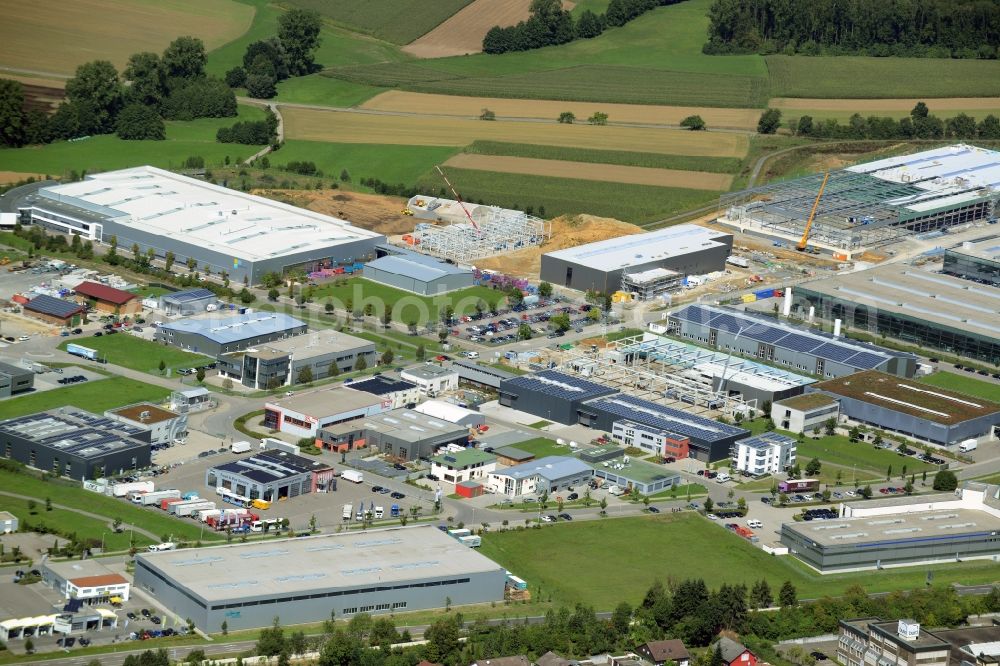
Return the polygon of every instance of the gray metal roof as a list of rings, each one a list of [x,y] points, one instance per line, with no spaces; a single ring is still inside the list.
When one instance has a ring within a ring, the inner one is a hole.
[[[553,482],[593,470],[590,466],[576,458],[567,456],[549,456],[539,459],[497,471],[493,473],[519,479],[524,479],[539,476]]]
[[[450,275],[471,275],[471,271],[463,269],[451,264],[429,257],[407,255],[407,256],[391,255],[376,259],[365,265],[367,269],[373,268],[383,271],[427,282]]]
[[[422,525],[274,540],[253,543],[225,545],[197,549],[138,554],[138,561],[182,585],[209,603],[250,598],[286,597],[332,589],[398,584],[415,580],[438,580],[471,574],[497,571],[501,567],[474,549],[467,547],[430,525]]]
[[[732,237],[727,233],[692,224],[682,224],[646,233],[619,237],[546,253],[545,256],[579,264],[603,271],[617,270],[634,265],[647,264],[654,261],[671,258],[722,245],[721,240]]]
[[[216,297],[212,291],[202,288],[197,288],[189,290],[174,292],[162,295],[160,300],[176,303],[186,303]]]
[[[272,312],[258,312],[255,313],[224,318],[186,319],[162,324],[159,329],[200,335],[219,344],[225,344],[286,331],[305,326],[304,322],[282,313]]]

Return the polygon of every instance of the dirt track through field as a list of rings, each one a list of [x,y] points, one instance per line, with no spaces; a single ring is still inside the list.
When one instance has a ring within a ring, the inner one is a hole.
[[[732,176],[724,174],[677,170],[529,158],[494,156],[462,153],[454,156],[445,162],[446,166],[469,169],[507,173],[579,179],[606,182],[615,182],[655,186],[720,191],[728,190],[732,181]]]
[[[0,185],[5,185],[24,180],[30,177],[34,177],[36,180],[45,179],[45,174],[30,173],[9,171],[0,171]]]
[[[420,58],[437,58],[481,52],[483,39],[488,31],[495,26],[511,26],[528,18],[531,0],[475,0],[429,32],[403,47],[403,51]],[[566,8],[571,8],[573,3],[563,1]]]
[[[34,0],[30,2],[4,2],[0,31],[0,65],[69,74],[73,74],[79,64],[98,59],[111,60],[120,71],[130,55],[142,51],[161,51],[179,35],[191,35],[203,38],[207,51],[237,38],[249,29],[254,13],[252,6],[227,0],[94,0]]]
[[[380,94],[362,104],[361,108],[385,111],[478,117],[484,108],[490,109],[499,118],[536,118],[556,120],[562,112],[572,112],[580,123],[584,123],[596,111],[607,113],[611,122],[625,123],[677,125],[689,115],[700,115],[709,127],[748,129],[755,128],[760,115],[760,110],[651,105],[618,104],[470,97],[420,93],[392,90]]]
[[[937,98],[920,100],[916,99],[821,99],[799,98],[772,98],[769,107],[785,110],[816,110],[858,112],[863,114],[878,111],[903,111],[908,112],[920,101],[924,101],[932,111],[965,110],[983,109],[988,110],[1000,109],[1000,98]]]
[[[691,132],[682,130],[612,126],[560,125],[553,123],[510,122],[381,115],[282,107],[287,138],[330,142],[411,145],[464,146],[476,140],[487,140],[560,146],[698,156],[742,157],[748,151],[748,139],[744,134]]]

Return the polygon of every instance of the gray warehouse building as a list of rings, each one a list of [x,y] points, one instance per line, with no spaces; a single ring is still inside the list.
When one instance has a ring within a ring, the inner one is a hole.
[[[883,335],[927,348],[947,352],[993,364],[1000,360],[1000,337],[996,324],[1000,315],[1000,287],[975,282],[964,278],[932,273],[916,267],[900,264],[890,264],[863,271],[813,281],[794,287],[795,306],[803,310],[814,307],[817,316],[827,320],[842,319],[845,325],[876,335]]]
[[[582,291],[591,290],[608,293],[620,290],[623,275],[639,273],[653,269],[667,269],[685,275],[701,274],[722,270],[732,250],[733,235],[693,224],[681,224],[647,233],[619,237],[542,254],[540,278],[553,284]]]
[[[209,305],[217,303],[219,299],[212,291],[204,288],[197,288],[163,294],[159,299],[159,307],[168,315],[190,315],[204,312]]]
[[[669,314],[667,326],[668,334],[719,350],[757,359],[793,370],[821,377],[835,378],[861,371],[875,369],[902,377],[912,377],[916,371],[917,359],[915,355],[792,325],[762,314],[709,305],[690,305]],[[802,287],[795,287],[796,293],[802,294]]]
[[[72,407],[63,407],[57,409],[0,421],[0,451],[4,457],[52,474],[82,480],[119,474],[149,467],[151,463],[150,433],[148,429],[122,423]]]
[[[3,362],[0,362],[0,398],[6,398],[18,393],[29,391],[33,388],[34,380],[34,371]]]
[[[329,425],[319,430],[319,439],[323,447],[333,450],[368,447],[403,460],[414,460],[431,457],[437,449],[448,444],[467,445],[471,433],[468,427],[438,419],[411,409],[401,408],[359,419]]]
[[[735,441],[750,435],[749,430],[665,406],[623,393],[590,401],[580,408],[580,422],[600,430],[611,432],[615,422],[628,421],[670,434],[676,440],[688,439],[688,456],[704,462],[715,462],[729,457],[731,448]]]
[[[817,383],[806,390],[810,392],[820,392],[831,396],[840,402],[840,414],[852,420],[919,440],[943,446],[952,446],[968,439],[994,439],[994,428],[1000,425],[1000,404],[934,386],[906,380],[875,371],[866,371],[849,376]]]
[[[193,258],[199,267],[208,266],[215,275],[226,272],[234,283],[246,279],[258,284],[265,273],[299,269],[306,272],[373,259],[375,245],[386,241],[384,236],[352,225],[346,221],[149,166],[89,175],[83,181],[42,188],[19,203],[22,218],[42,227],[107,244],[115,236],[120,249],[137,244],[144,255],[149,248],[161,259],[171,251],[179,264]]]
[[[282,313],[272,312],[256,312],[222,318],[185,319],[162,324],[156,329],[155,340],[178,347],[182,349],[215,357],[228,353],[246,350],[267,343],[274,342],[305,333],[307,329],[306,323]]]
[[[427,296],[449,292],[470,287],[475,284],[472,270],[460,267],[444,260],[393,246],[380,246],[376,252],[386,251],[387,254],[367,263],[364,268],[364,277],[370,280],[406,291]]]
[[[1000,238],[994,236],[978,242],[966,242],[956,247],[946,249],[942,271],[946,274],[994,286],[1000,288]]]
[[[223,488],[246,498],[276,501],[314,492],[324,492],[333,486],[334,468],[313,458],[307,458],[279,450],[267,450],[248,457],[206,469],[206,486],[215,489]]]
[[[250,629],[269,626],[277,616],[282,625],[320,622],[334,615],[341,618],[361,613],[378,614],[439,608],[472,604],[503,600],[506,574],[501,566],[430,525],[354,532],[205,548],[140,554],[136,557],[135,584],[155,598],[178,617],[190,618],[198,628],[216,633],[225,621],[229,630]]]
[[[500,405],[535,415],[548,420],[568,425],[580,422],[580,410],[583,403],[588,400],[617,393],[617,389],[606,386],[571,375],[553,370],[546,370],[535,374],[519,376],[501,382],[499,390],[499,401]]]
[[[487,388],[499,389],[502,381],[512,379],[519,375],[491,366],[460,359],[453,362],[451,366],[458,374],[460,383],[465,382]]]

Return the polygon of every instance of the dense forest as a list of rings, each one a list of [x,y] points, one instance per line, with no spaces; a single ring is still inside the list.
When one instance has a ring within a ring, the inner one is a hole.
[[[765,53],[894,56],[997,59],[1000,46],[1000,0],[786,0],[715,0],[710,10],[709,42],[704,47],[705,53]]]

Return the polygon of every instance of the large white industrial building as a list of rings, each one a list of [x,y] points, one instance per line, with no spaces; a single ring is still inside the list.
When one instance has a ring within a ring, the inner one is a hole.
[[[227,272],[234,282],[247,277],[256,284],[264,273],[299,268],[307,271],[372,259],[375,245],[385,241],[385,236],[353,226],[346,221],[149,166],[90,175],[83,181],[43,188],[20,204],[23,219],[27,216],[32,224],[108,244],[114,236],[123,255],[136,243],[144,254],[151,248],[161,260],[169,250],[180,264],[193,257],[200,271]]]

